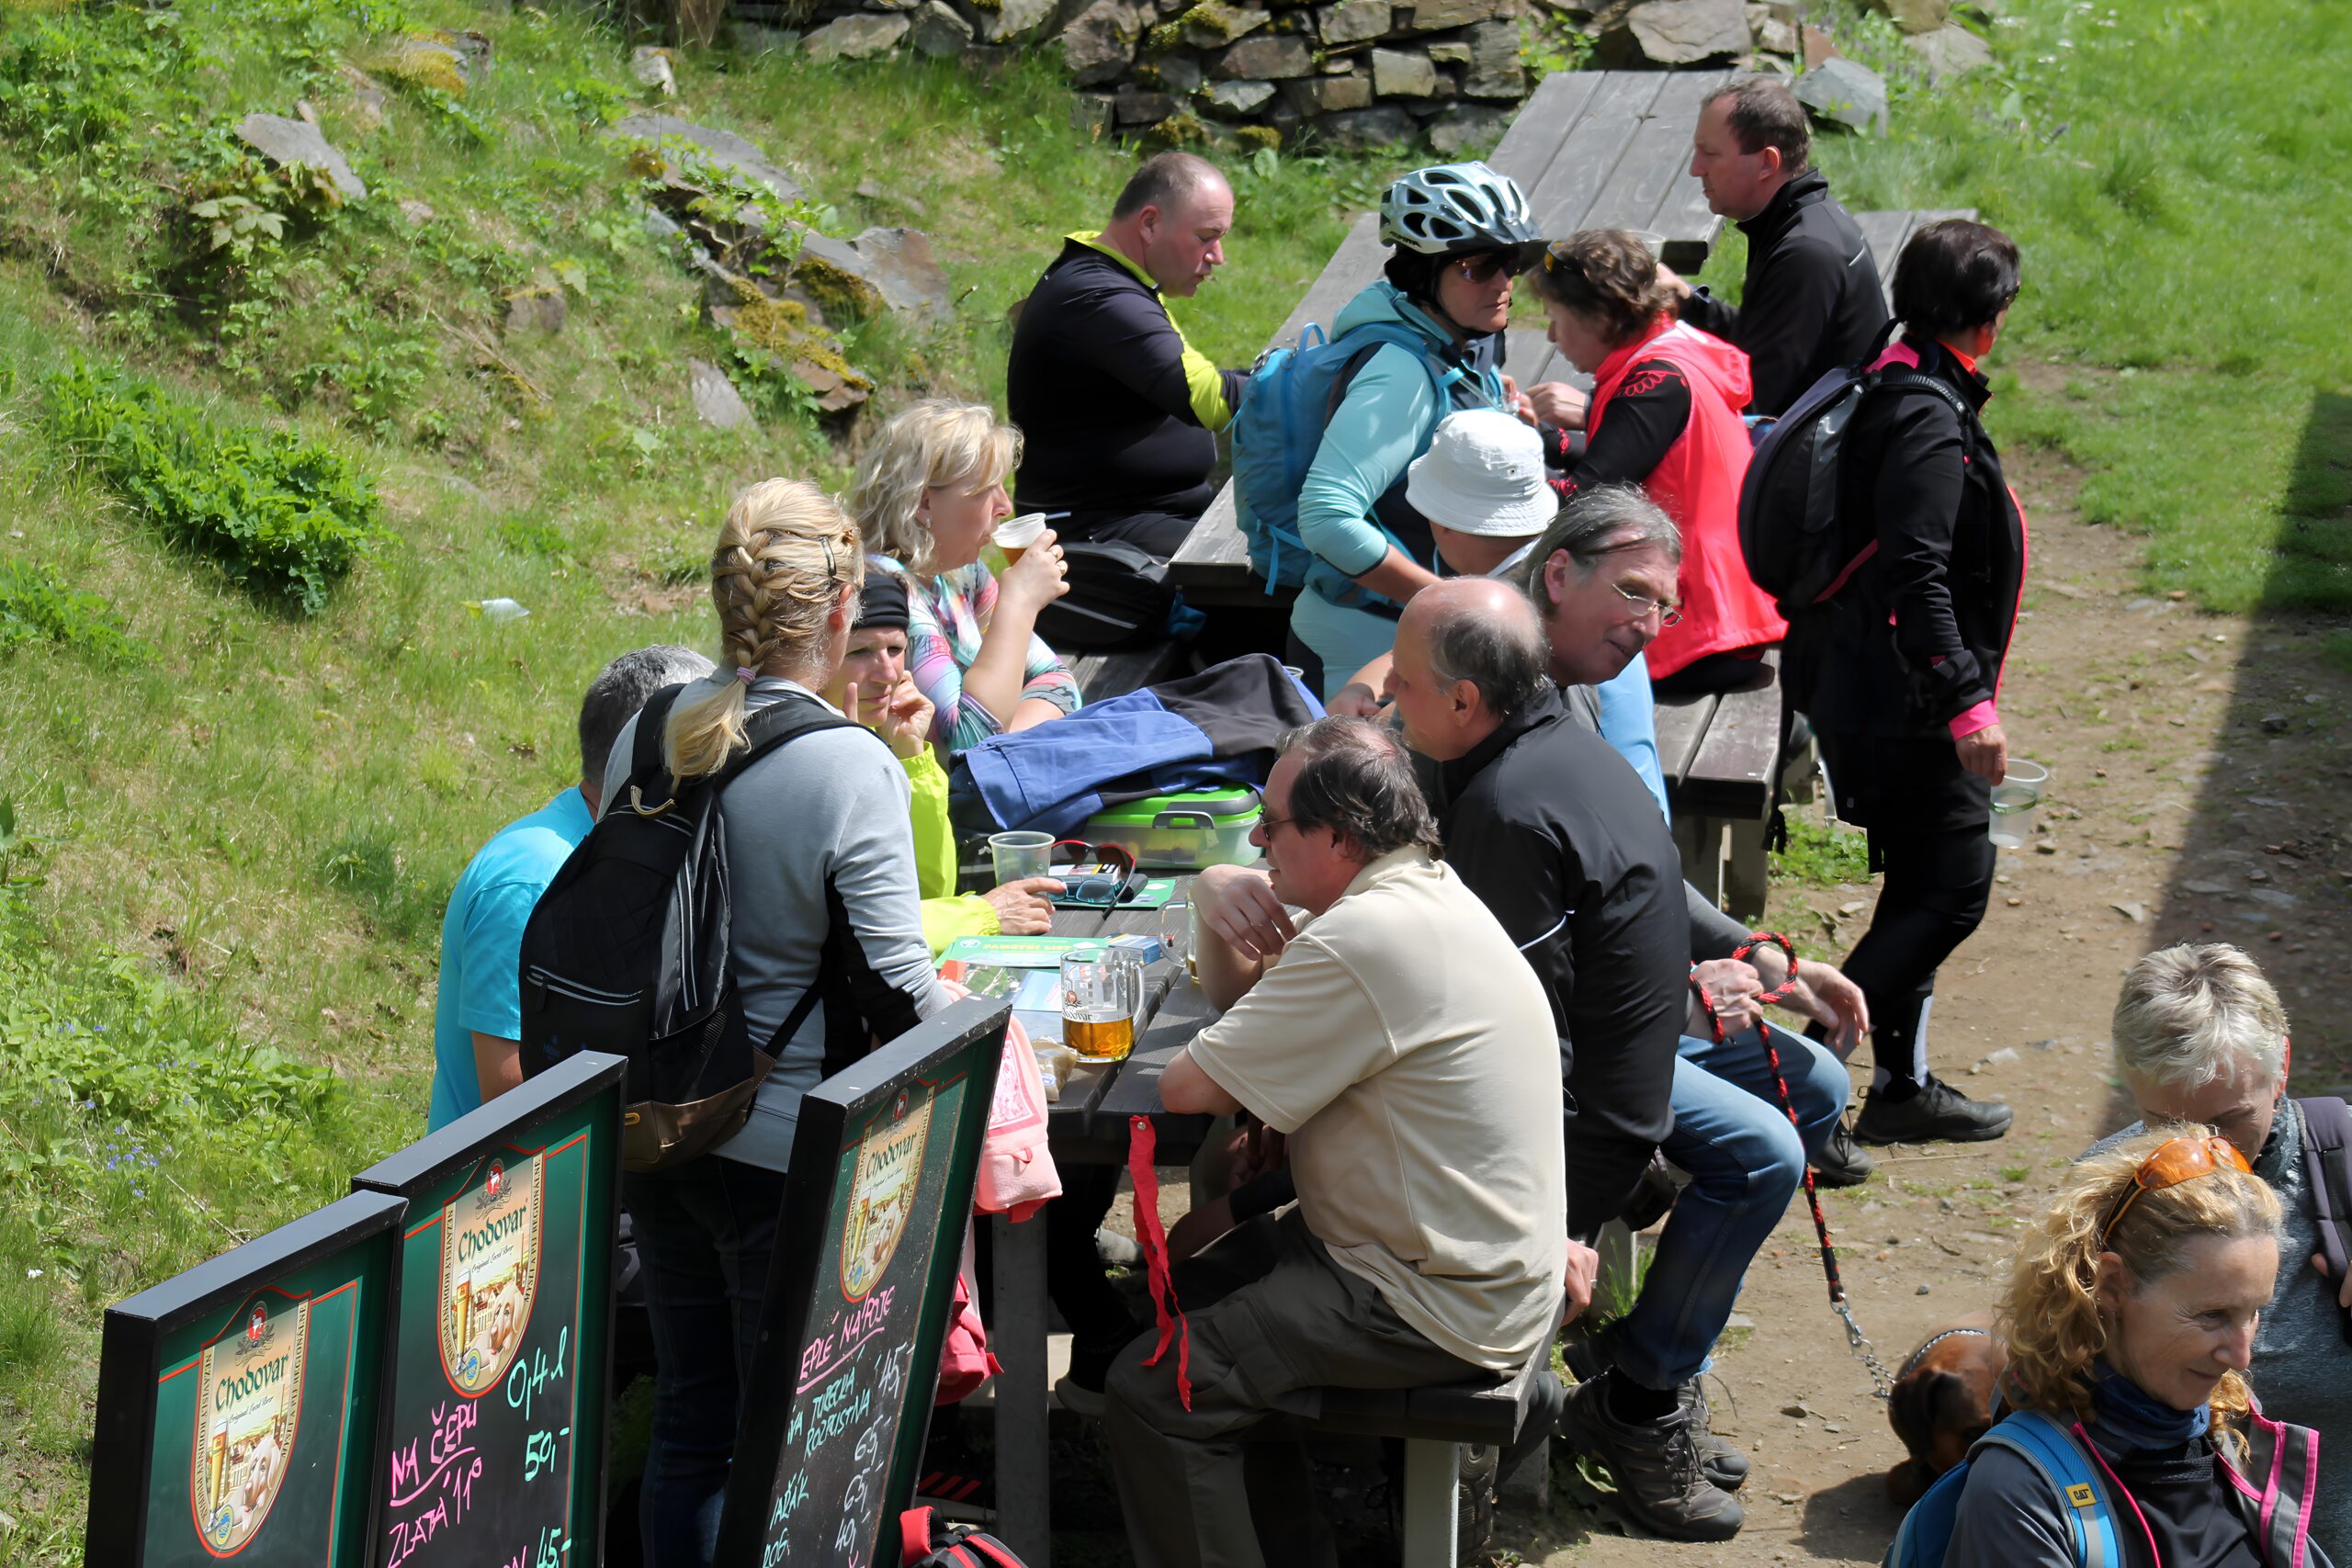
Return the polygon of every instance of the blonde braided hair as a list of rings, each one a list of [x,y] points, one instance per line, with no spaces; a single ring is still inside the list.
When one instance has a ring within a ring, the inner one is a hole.
[[[2076,1163],[2052,1202],[2019,1239],[2010,1283],[1999,1303],[1995,1328],[2009,1348],[2008,1393],[2012,1403],[2069,1419],[2090,1420],[2094,1363],[2108,1351],[2109,1334],[2096,1296],[2101,1251],[2115,1251],[2141,1287],[2185,1268],[2188,1245],[2201,1237],[2276,1239],[2282,1215],[2278,1196],[2261,1178],[2225,1166],[2170,1187],[2143,1192],[2104,1238],[2100,1232],[2144,1159],[2171,1138],[2206,1134],[2209,1129],[2178,1123],[2154,1128]],[[2209,1401],[2216,1425],[2245,1415],[2250,1405],[2250,1385],[2233,1370],[2221,1378]]]
[[[807,669],[812,659],[822,659],[829,615],[861,586],[865,569],[856,525],[835,501],[809,481],[770,479],[753,485],[739,495],[727,515],[711,557],[713,600],[718,613],[721,650],[715,689],[680,701],[671,711],[664,732],[666,763],[673,778],[684,780],[717,772],[745,741],[747,680],[741,672],[802,675],[812,688],[822,688],[831,671]]]

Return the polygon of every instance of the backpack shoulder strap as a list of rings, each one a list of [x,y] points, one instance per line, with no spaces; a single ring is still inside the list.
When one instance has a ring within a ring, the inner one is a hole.
[[[2217,1445],[2216,1461],[2265,1568],[2304,1568],[2311,1557],[2310,1521],[2320,1483],[2317,1469],[2318,1434],[2311,1429],[2272,1420],[2256,1410],[2249,1415],[2244,1461],[2234,1460],[2229,1448]]]
[[[2068,1429],[2042,1412],[2016,1408],[1976,1442],[1971,1452],[1988,1444],[2006,1448],[2026,1458],[2047,1481],[2071,1528],[2079,1568],[2124,1568],[2122,1542],[2109,1492],[2082,1447]]]
[[[2301,1122],[2301,1159],[2318,1239],[2335,1280],[2341,1280],[2352,1268],[2352,1108],[2340,1097],[2314,1097],[2296,1100]],[[2342,1330],[2347,1342],[2352,1342],[2352,1310],[2342,1312]]]

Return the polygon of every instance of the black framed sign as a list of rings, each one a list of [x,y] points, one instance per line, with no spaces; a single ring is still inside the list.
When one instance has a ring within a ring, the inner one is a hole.
[[[910,1501],[1011,1007],[1003,1000],[972,997],[814,1088],[803,1100],[751,1390],[726,1494],[716,1562],[742,1568],[812,1564],[870,1568],[883,1551],[884,1527]]]
[[[370,1463],[381,1442],[388,1325],[397,1309],[399,1227],[406,1206],[395,1196],[351,1195],[115,1305],[105,1314],[85,1555],[95,1568],[365,1568],[371,1534]]]
[[[355,1187],[404,1197],[409,1206],[399,1246],[402,1297],[389,1339],[392,1367],[385,1443],[372,1474],[377,1516],[371,1568],[544,1568],[594,1563],[601,1558],[624,1059],[586,1052],[509,1091],[353,1179]]]

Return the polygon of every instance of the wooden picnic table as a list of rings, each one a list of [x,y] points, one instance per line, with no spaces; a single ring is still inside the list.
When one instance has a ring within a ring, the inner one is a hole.
[[[1043,1216],[1017,1225],[998,1215],[992,1220],[994,1307],[989,1338],[1002,1370],[995,1383],[998,1517],[993,1529],[1032,1568],[1047,1568],[1050,1553],[1048,1323]],[[1167,1064],[1214,1015],[1182,966],[1164,960],[1149,965],[1135,1048],[1122,1063],[1080,1065],[1048,1111],[1049,1147],[1057,1166],[1123,1165],[1127,1156],[1129,1116],[1149,1116],[1157,1136],[1159,1164],[1184,1164],[1210,1133],[1212,1117],[1168,1111],[1159,1100],[1158,1081]],[[1059,909],[1053,923],[1056,935],[1088,936],[1157,932],[1162,910]],[[1176,899],[1188,899],[1192,877],[1179,877]]]

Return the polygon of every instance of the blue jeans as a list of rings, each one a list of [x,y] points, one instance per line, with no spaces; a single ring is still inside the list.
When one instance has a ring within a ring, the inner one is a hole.
[[[1799,1125],[1793,1126],[1779,1101],[1762,1033],[1751,1029],[1723,1043],[1689,1036],[1680,1040],[1670,1102],[1676,1124],[1661,1146],[1667,1158],[1691,1177],[1667,1221],[1635,1304],[1618,1325],[1609,1354],[1632,1382],[1657,1391],[1673,1388],[1699,1375],[1736,1303],[1746,1268],[1786,1212],[1810,1156],[1818,1152],[1846,1105],[1849,1086],[1846,1068],[1828,1051],[1784,1030],[1771,1030]]]
[[[721,1505],[761,1324],[762,1307],[785,1194],[786,1175],[713,1155],[663,1173],[624,1175],[624,1194],[634,1225],[658,1367],[650,1439],[642,1483],[641,1534],[646,1563],[663,1568],[709,1564],[714,1554]]]

